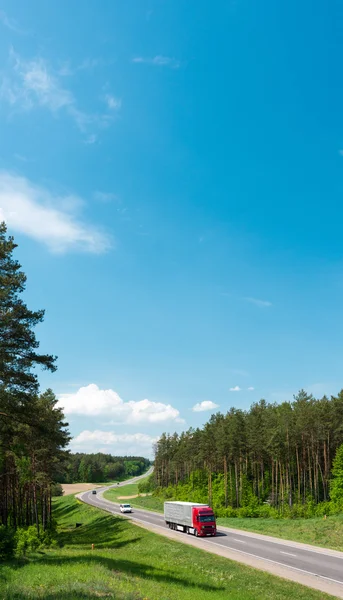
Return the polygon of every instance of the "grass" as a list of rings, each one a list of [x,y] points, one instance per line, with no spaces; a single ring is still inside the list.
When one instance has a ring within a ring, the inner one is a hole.
[[[330,516],[325,520],[322,518],[300,519],[285,519],[221,518],[217,519],[218,525],[239,529],[299,542],[311,544],[331,549],[343,551],[343,514],[335,516]]]
[[[263,600],[269,598],[276,600],[323,600],[330,597],[324,594],[275,577],[155,534],[134,525],[127,520],[106,513],[81,503],[72,496],[54,500],[54,513],[59,525],[59,540],[62,547],[35,554],[24,560],[7,563],[0,565],[0,600],[76,600],[101,598],[123,600]],[[81,527],[75,528],[76,521],[82,523]]]

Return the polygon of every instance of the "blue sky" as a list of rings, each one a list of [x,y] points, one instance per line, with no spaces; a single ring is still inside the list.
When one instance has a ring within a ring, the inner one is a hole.
[[[225,412],[233,405],[245,408],[262,397],[270,401],[290,400],[301,386],[319,396],[336,392],[342,387],[342,296],[343,90],[340,65],[343,48],[342,8],[320,2],[257,3],[236,0],[211,3],[192,0],[135,0],[94,2],[61,1],[53,7],[41,0],[3,2],[0,13],[0,214],[19,244],[17,256],[28,276],[26,298],[30,308],[46,308],[46,320],[37,332],[42,350],[58,354],[58,373],[40,375],[42,387],[51,386],[59,396],[74,434],[73,450],[150,453],[153,440],[163,431],[177,431],[204,423],[216,407]]]

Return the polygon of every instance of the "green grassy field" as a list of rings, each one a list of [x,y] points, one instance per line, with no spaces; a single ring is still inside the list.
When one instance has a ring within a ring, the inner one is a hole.
[[[76,600],[102,598],[124,600],[255,600],[263,599],[323,600],[329,596],[252,569],[152,533],[133,525],[127,520],[107,514],[95,508],[82,504],[71,495],[54,500],[54,512],[59,524],[59,541],[63,547],[38,553],[22,561],[14,561],[0,566],[0,600]],[[76,521],[82,523],[81,527],[75,528]]]
[[[300,519],[277,519],[231,518],[217,518],[217,525],[254,532],[266,535],[270,535],[288,540],[311,544],[336,550],[343,551],[343,515],[331,516],[325,520],[322,518]],[[148,496],[128,500],[132,506],[163,513],[163,508],[164,500],[158,497]],[[105,492],[104,496],[109,500],[116,502],[120,502],[117,495],[133,495],[138,493],[138,489],[137,485],[128,485],[117,490]]]

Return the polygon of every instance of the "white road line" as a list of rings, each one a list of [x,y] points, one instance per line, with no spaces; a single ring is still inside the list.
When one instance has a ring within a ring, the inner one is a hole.
[[[246,544],[246,542],[238,539],[234,538],[234,541],[236,541],[243,544]]]
[[[295,554],[283,551],[280,551],[281,554],[284,554],[289,556],[296,557],[297,555]]]

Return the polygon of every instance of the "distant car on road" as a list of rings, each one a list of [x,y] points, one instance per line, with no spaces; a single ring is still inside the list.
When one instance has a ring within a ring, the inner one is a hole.
[[[96,490],[92,490],[92,494],[96,494]]]
[[[123,513],[130,513],[132,512],[132,508],[130,504],[120,504],[120,511]]]

